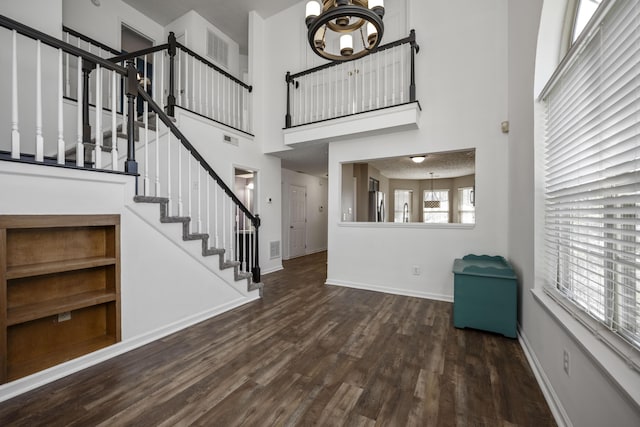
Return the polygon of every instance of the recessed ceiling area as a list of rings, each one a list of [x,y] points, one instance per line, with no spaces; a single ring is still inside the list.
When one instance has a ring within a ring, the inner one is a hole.
[[[247,54],[248,44],[248,13],[254,10],[263,18],[267,18],[299,2],[298,0],[174,0],[123,0],[123,1],[163,26],[168,24],[191,10],[195,11],[239,44],[241,54]]]
[[[328,172],[328,143],[316,143],[318,142],[290,150],[270,154],[282,159],[281,164],[282,168],[304,173],[313,176],[322,177],[326,177]]]
[[[364,161],[361,163],[367,163],[380,171],[381,174],[390,179],[402,179],[419,180],[432,178],[431,173],[433,173],[433,178],[453,178],[475,174],[475,149],[458,151],[431,153],[426,153],[426,159],[421,163],[414,163],[409,156],[405,156]]]

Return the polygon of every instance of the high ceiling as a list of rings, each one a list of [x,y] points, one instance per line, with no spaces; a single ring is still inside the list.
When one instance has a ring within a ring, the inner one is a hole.
[[[123,0],[123,1],[160,24],[164,26],[191,10],[195,11],[239,44],[241,53],[246,53],[248,44],[248,13],[254,9],[262,18],[267,18],[299,2],[301,0]]]
[[[241,52],[246,54],[248,47],[248,13],[254,9],[262,18],[267,18],[304,0],[132,0],[123,1],[160,24],[164,26],[191,10],[195,11],[234,40],[239,43]],[[388,177],[396,179],[426,179],[430,177],[429,171],[439,178],[468,175],[474,173],[474,153],[458,152],[456,153],[438,153],[427,158],[424,163],[417,165],[411,162],[407,156],[390,159],[383,159],[368,162]],[[328,144],[322,143],[275,154],[282,159],[282,167],[301,172],[316,176],[327,176]]]

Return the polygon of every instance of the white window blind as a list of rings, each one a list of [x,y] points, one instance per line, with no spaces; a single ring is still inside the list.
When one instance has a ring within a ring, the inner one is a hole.
[[[586,313],[601,326],[614,333],[599,335],[620,353],[620,347],[640,349],[640,2],[636,0],[617,0],[608,11],[594,31],[575,52],[570,64],[542,97],[546,105],[545,170],[545,267],[546,285],[573,311]]]
[[[425,190],[424,194],[423,223],[449,223],[449,190]],[[439,202],[437,207],[430,207],[430,202]]]
[[[458,210],[459,222],[465,224],[475,224],[475,194],[474,187],[463,187],[458,189]]]

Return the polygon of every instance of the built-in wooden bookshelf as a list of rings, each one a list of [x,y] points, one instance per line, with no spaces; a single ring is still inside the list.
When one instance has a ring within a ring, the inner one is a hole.
[[[6,383],[110,345],[120,341],[120,215],[0,215],[0,383]]]

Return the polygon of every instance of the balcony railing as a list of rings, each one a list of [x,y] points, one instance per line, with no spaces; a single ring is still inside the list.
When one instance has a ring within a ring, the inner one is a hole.
[[[415,66],[415,55],[419,50],[415,37],[415,31],[411,30],[409,37],[382,46],[363,58],[346,62],[333,62],[294,74],[286,73],[287,89],[287,110],[284,127],[288,128],[400,105],[416,101]]]
[[[171,32],[166,43],[143,50],[124,54],[101,43],[91,39],[67,27],[63,27],[63,38],[66,42],[124,67],[127,61],[132,60],[138,72],[138,79],[145,90],[170,116],[174,116],[175,108],[179,107],[250,135],[252,131],[251,112],[251,97],[252,87],[232,75],[178,42]],[[78,99],[78,86],[74,77],[77,73],[77,63],[71,55],[65,54],[63,61],[64,78],[64,97],[71,99]],[[103,82],[102,108],[109,110],[112,108],[112,96],[116,98],[116,111],[121,114],[125,103],[122,85],[114,88],[107,82]],[[88,83],[85,89],[88,99],[89,105],[96,106],[96,74],[87,69]],[[138,115],[144,114],[142,101],[138,99],[136,108]]]
[[[139,78],[147,93],[151,94],[155,102],[165,110],[169,116],[173,116],[176,107],[185,109],[247,134],[252,133],[251,112],[250,106],[252,87],[227,72],[178,42],[174,34],[170,33],[167,43],[141,51],[117,56],[109,60],[121,64],[129,60],[133,60],[138,70]],[[142,104],[139,100],[139,109]]]

